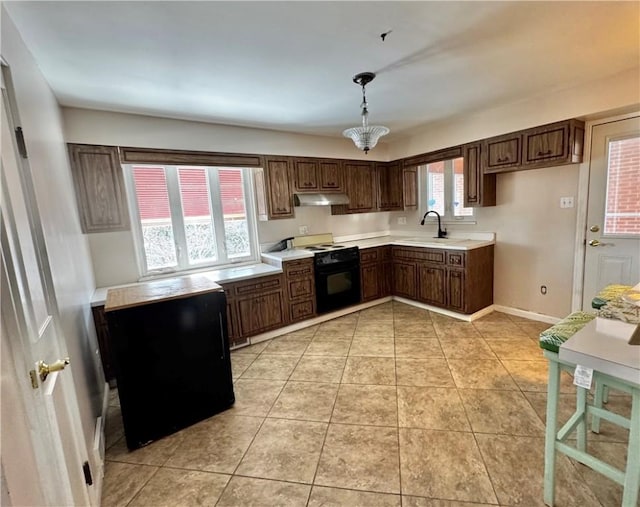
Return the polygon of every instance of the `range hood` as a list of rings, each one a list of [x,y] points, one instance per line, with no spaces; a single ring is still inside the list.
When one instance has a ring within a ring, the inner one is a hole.
[[[304,194],[294,194],[294,206],[317,206],[340,205],[349,204],[349,199],[347,195],[342,193],[306,193]]]

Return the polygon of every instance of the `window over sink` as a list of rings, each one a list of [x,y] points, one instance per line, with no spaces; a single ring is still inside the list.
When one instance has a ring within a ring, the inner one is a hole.
[[[125,175],[133,228],[142,276],[195,269],[212,266],[219,267],[229,264],[256,260],[258,252],[254,205],[251,187],[250,169],[216,167],[130,164],[124,166]]]
[[[421,210],[428,211],[436,211],[445,221],[474,221],[474,207],[464,207],[464,174],[463,167],[464,159],[460,157],[454,159],[444,160],[426,164],[420,167],[420,188]],[[430,216],[426,219],[436,219]]]

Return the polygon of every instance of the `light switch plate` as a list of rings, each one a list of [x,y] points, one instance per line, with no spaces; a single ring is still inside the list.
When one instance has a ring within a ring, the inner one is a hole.
[[[398,217],[397,222],[400,225],[406,225],[406,217]]]
[[[304,235],[308,234],[308,226],[304,225],[300,225],[302,226],[299,226],[299,234]]]

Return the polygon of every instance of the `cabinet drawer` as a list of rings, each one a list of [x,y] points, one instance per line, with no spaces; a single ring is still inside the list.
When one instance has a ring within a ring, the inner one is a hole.
[[[313,281],[310,279],[303,280],[289,280],[288,285],[289,299],[295,299],[303,297],[309,297],[313,295]]]
[[[312,277],[314,273],[313,263],[313,259],[306,259],[299,261],[289,261],[284,264],[284,270],[287,278],[293,278]]]
[[[393,248],[393,258],[396,259],[401,260],[424,261],[435,264],[445,264],[445,250],[422,248],[406,248]]]
[[[271,277],[263,279],[259,281],[246,284],[234,284],[234,294],[238,296],[249,295],[259,292],[272,289],[281,287],[282,283],[280,277]]]
[[[377,262],[380,257],[380,253],[378,248],[371,248],[364,250],[360,251],[360,262],[364,264],[364,263]]]
[[[314,309],[314,305],[312,300],[306,300],[300,302],[292,303],[290,306],[290,316],[292,321],[302,320],[311,317],[315,314]]]
[[[451,266],[460,267],[465,267],[465,254],[462,252],[447,252],[447,265]]]

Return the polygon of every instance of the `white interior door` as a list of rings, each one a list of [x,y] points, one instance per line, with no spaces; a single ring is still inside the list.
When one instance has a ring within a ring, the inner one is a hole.
[[[605,285],[614,284],[636,285],[640,280],[640,117],[636,117],[595,125],[592,130],[588,204],[584,276],[583,309],[591,308],[591,300]]]
[[[47,256],[28,167],[19,162],[8,93],[2,81],[0,203],[2,298],[2,352],[11,354],[9,358],[3,357],[2,396],[3,424],[6,411],[23,414],[17,427],[2,426],[2,467],[11,501],[27,497],[24,477],[28,477],[27,486],[37,483],[45,505],[89,505],[90,497],[83,470],[87,452],[83,442],[71,369],[52,373],[43,381],[29,372],[38,371],[37,362],[41,360],[50,364],[66,355],[66,346],[59,334],[57,308]],[[15,375],[4,376],[4,365],[8,360]],[[23,446],[4,444],[10,442],[23,442]],[[15,395],[5,400],[5,393]]]

